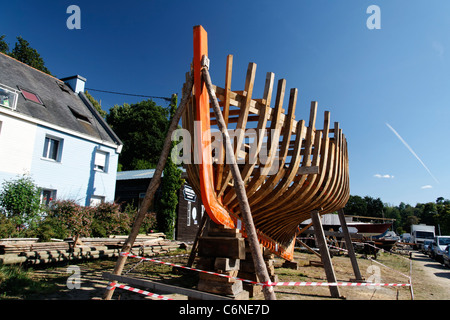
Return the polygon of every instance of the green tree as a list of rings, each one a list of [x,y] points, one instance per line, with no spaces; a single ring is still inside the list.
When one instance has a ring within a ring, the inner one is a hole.
[[[382,217],[383,213],[384,206],[380,198],[376,198],[376,199],[369,196],[364,196],[364,201],[366,202],[367,210],[367,216],[374,217]]]
[[[384,205],[384,213],[385,218],[391,218],[396,220],[393,223],[393,229],[398,233],[396,234],[400,234],[404,233],[403,229],[402,228],[400,211],[399,211],[398,207],[392,206]]]
[[[155,202],[155,207],[157,214],[157,220],[158,230],[164,232],[169,239],[174,239],[174,230],[176,219],[176,210],[178,203],[178,192],[184,182],[181,176],[182,171],[174,164],[171,158],[171,154],[170,152],[163,172],[163,176],[161,184],[161,195],[159,201]],[[177,109],[177,95],[172,95],[170,106],[170,122]],[[172,142],[172,148],[176,143],[177,142]]]
[[[37,51],[37,50],[31,47],[30,46],[29,42],[24,39],[20,36],[18,36],[14,49],[8,54],[12,57],[34,68],[42,71],[48,74],[51,74],[45,65],[44,60]]]
[[[435,217],[437,214],[437,207],[435,203],[431,202],[430,202],[423,205],[423,209],[422,212],[420,216],[420,222],[429,225],[437,225],[436,220],[435,222]]]
[[[3,36],[0,36],[0,52],[5,53],[3,54],[8,54],[9,52],[9,45],[4,41],[5,35],[1,35]]]
[[[107,112],[106,111],[102,109],[101,104],[102,103],[98,102],[86,89],[85,94],[86,96],[91,103],[96,109],[103,118],[105,118],[107,114]]]
[[[119,160],[119,164],[123,170],[133,170],[154,168],[158,161],[163,146],[166,133],[169,125],[168,110],[158,105],[151,100],[145,100],[141,102],[133,104],[116,105],[110,109],[106,119],[107,122],[122,141],[124,145]]]
[[[14,179],[8,180],[3,182],[0,194],[0,209],[2,214],[12,221],[19,233],[26,229],[35,227],[40,219],[42,211],[43,212],[40,201],[41,189],[36,185],[31,177],[25,174]]]
[[[357,195],[352,196],[351,194],[344,210],[347,215],[354,215],[367,216],[367,204],[365,200],[361,197]]]

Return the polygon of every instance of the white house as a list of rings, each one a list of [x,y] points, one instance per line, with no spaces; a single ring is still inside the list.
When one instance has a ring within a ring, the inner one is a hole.
[[[0,54],[0,183],[26,173],[30,175],[42,190],[42,200],[48,202],[52,199],[68,199],[77,201],[80,205],[89,205],[114,200],[116,177],[118,158],[122,148],[122,143],[89,101],[84,93],[85,78],[78,76],[60,79],[51,76],[22,63],[4,54]]]

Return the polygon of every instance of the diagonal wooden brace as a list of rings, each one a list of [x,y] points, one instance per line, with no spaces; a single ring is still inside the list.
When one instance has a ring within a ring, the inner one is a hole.
[[[222,134],[225,150],[227,154],[226,158],[231,160],[230,167],[234,181],[234,186],[238,200],[247,235],[247,237],[250,247],[255,268],[257,275],[261,282],[270,284],[270,278],[260,248],[257,234],[247,197],[243,180],[240,173],[236,160],[234,156],[230,138],[219,104],[212,86],[212,83],[207,66],[203,64],[202,69],[202,75],[218,122],[218,127]],[[264,296],[266,300],[277,300],[272,286],[265,286],[263,289]]]

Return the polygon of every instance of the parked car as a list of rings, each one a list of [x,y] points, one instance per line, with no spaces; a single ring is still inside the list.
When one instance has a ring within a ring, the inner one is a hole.
[[[434,258],[434,252],[433,247],[435,246],[434,242],[432,242],[428,245],[426,254],[431,258]]]
[[[445,249],[443,255],[443,261],[444,265],[447,265],[445,266],[450,267],[450,256],[449,258],[450,245],[448,245]]]
[[[450,243],[450,236],[436,236],[433,242],[433,258],[439,262],[443,262],[443,254],[445,250],[445,249]]]
[[[422,250],[421,250],[424,254],[428,254],[428,249],[429,245],[434,241],[432,240],[425,240],[423,244]]]

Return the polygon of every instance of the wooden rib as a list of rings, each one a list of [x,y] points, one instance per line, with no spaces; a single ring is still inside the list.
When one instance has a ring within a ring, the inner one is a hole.
[[[288,110],[288,114],[284,123],[283,132],[282,130],[283,139],[282,145],[279,152],[280,163],[279,164],[280,168],[277,174],[270,176],[268,180],[265,185],[265,190],[263,189],[257,194],[259,195],[250,201],[249,199],[250,204],[254,203],[252,210],[256,211],[263,206],[276,200],[277,190],[281,190],[283,184],[282,181],[285,176],[289,176],[290,170],[286,170],[285,166],[287,154],[290,142],[293,122],[297,100],[298,90],[296,89],[291,89]],[[258,199],[265,198],[271,192],[271,198],[269,198],[264,201],[257,203]],[[292,181],[286,181],[288,185]],[[276,189],[278,184],[281,188]]]
[[[293,202],[290,197],[286,198],[280,197],[280,193],[273,197],[276,199],[276,206],[266,207],[260,212],[267,214],[269,210],[279,211],[280,210],[288,210],[293,207],[296,211],[301,211],[304,206],[309,204],[318,191],[325,176],[325,169],[327,164],[328,152],[328,140],[329,118],[329,112],[326,112],[324,119],[324,129],[321,131],[316,131],[316,139],[313,156],[313,160],[311,164],[312,167],[319,167],[319,174],[315,175],[310,175],[310,181],[308,185],[302,192],[299,197],[297,193],[297,199]],[[282,191],[287,192],[286,184],[282,186]],[[320,206],[320,203],[314,203],[312,207]],[[312,112],[315,112],[317,106],[315,103]],[[312,188],[313,184],[317,187]],[[322,142],[319,141],[322,136]],[[298,225],[301,221],[297,221]],[[320,148],[320,154],[318,151]],[[289,183],[293,180],[291,179]]]
[[[233,55],[228,55],[227,58],[226,68],[225,89],[225,93],[223,111],[223,115],[226,125],[228,125],[229,116],[230,110],[230,99],[231,87],[232,73]],[[225,154],[223,145],[221,142],[220,148],[219,159],[216,171],[216,190],[219,191],[222,185],[223,173]]]
[[[265,181],[274,161],[278,161],[275,156],[278,148],[278,137],[271,137],[276,139],[271,144],[270,135],[273,133],[269,132],[268,133],[267,145],[270,146],[269,151],[267,156],[268,160],[264,165],[260,165],[260,169],[253,178],[247,185],[246,190],[250,205],[254,202],[255,197],[259,190],[265,186],[261,184]],[[283,124],[280,120],[279,122],[284,96],[286,83],[285,79],[280,79],[278,82],[277,92],[275,104],[275,111],[273,119],[271,123],[270,129],[275,130],[278,134]],[[234,200],[232,204],[224,200],[224,204],[233,209],[238,210],[238,204],[237,200],[231,197],[227,197],[228,201]]]
[[[238,153],[238,150],[240,150],[244,136],[244,131],[246,127],[247,122],[247,118],[250,111],[250,106],[252,99],[251,99],[253,91],[255,75],[256,71],[256,63],[249,63],[246,77],[245,88],[246,94],[244,104],[240,109],[239,121],[236,126],[236,130],[242,130],[240,131],[235,131],[239,133],[234,147],[235,157]],[[225,169],[224,172],[225,178],[223,182],[222,187],[217,195],[219,197],[221,197],[228,186],[228,184],[232,178],[231,171]]]
[[[251,175],[255,166],[263,144],[263,140],[265,135],[265,129],[267,124],[268,118],[268,112],[270,109],[271,96],[272,96],[274,80],[274,73],[267,73],[265,86],[263,96],[264,108],[261,109],[259,115],[253,117],[258,117],[258,122],[256,130],[256,150],[251,150],[251,155],[254,155],[254,158],[250,158],[246,159],[246,162],[241,174],[245,184]]]
[[[303,167],[307,167],[311,165],[311,161],[310,157],[312,153],[312,141],[314,133],[314,129],[316,116],[317,105],[312,102],[311,105],[309,124],[309,126],[305,127],[307,131],[306,134],[304,150],[302,151],[303,155],[302,164]],[[296,183],[290,188],[288,193],[282,195],[280,201],[281,202],[292,201],[294,197],[300,194],[300,190],[304,189],[306,187],[305,184],[308,175],[298,175],[293,179]]]

